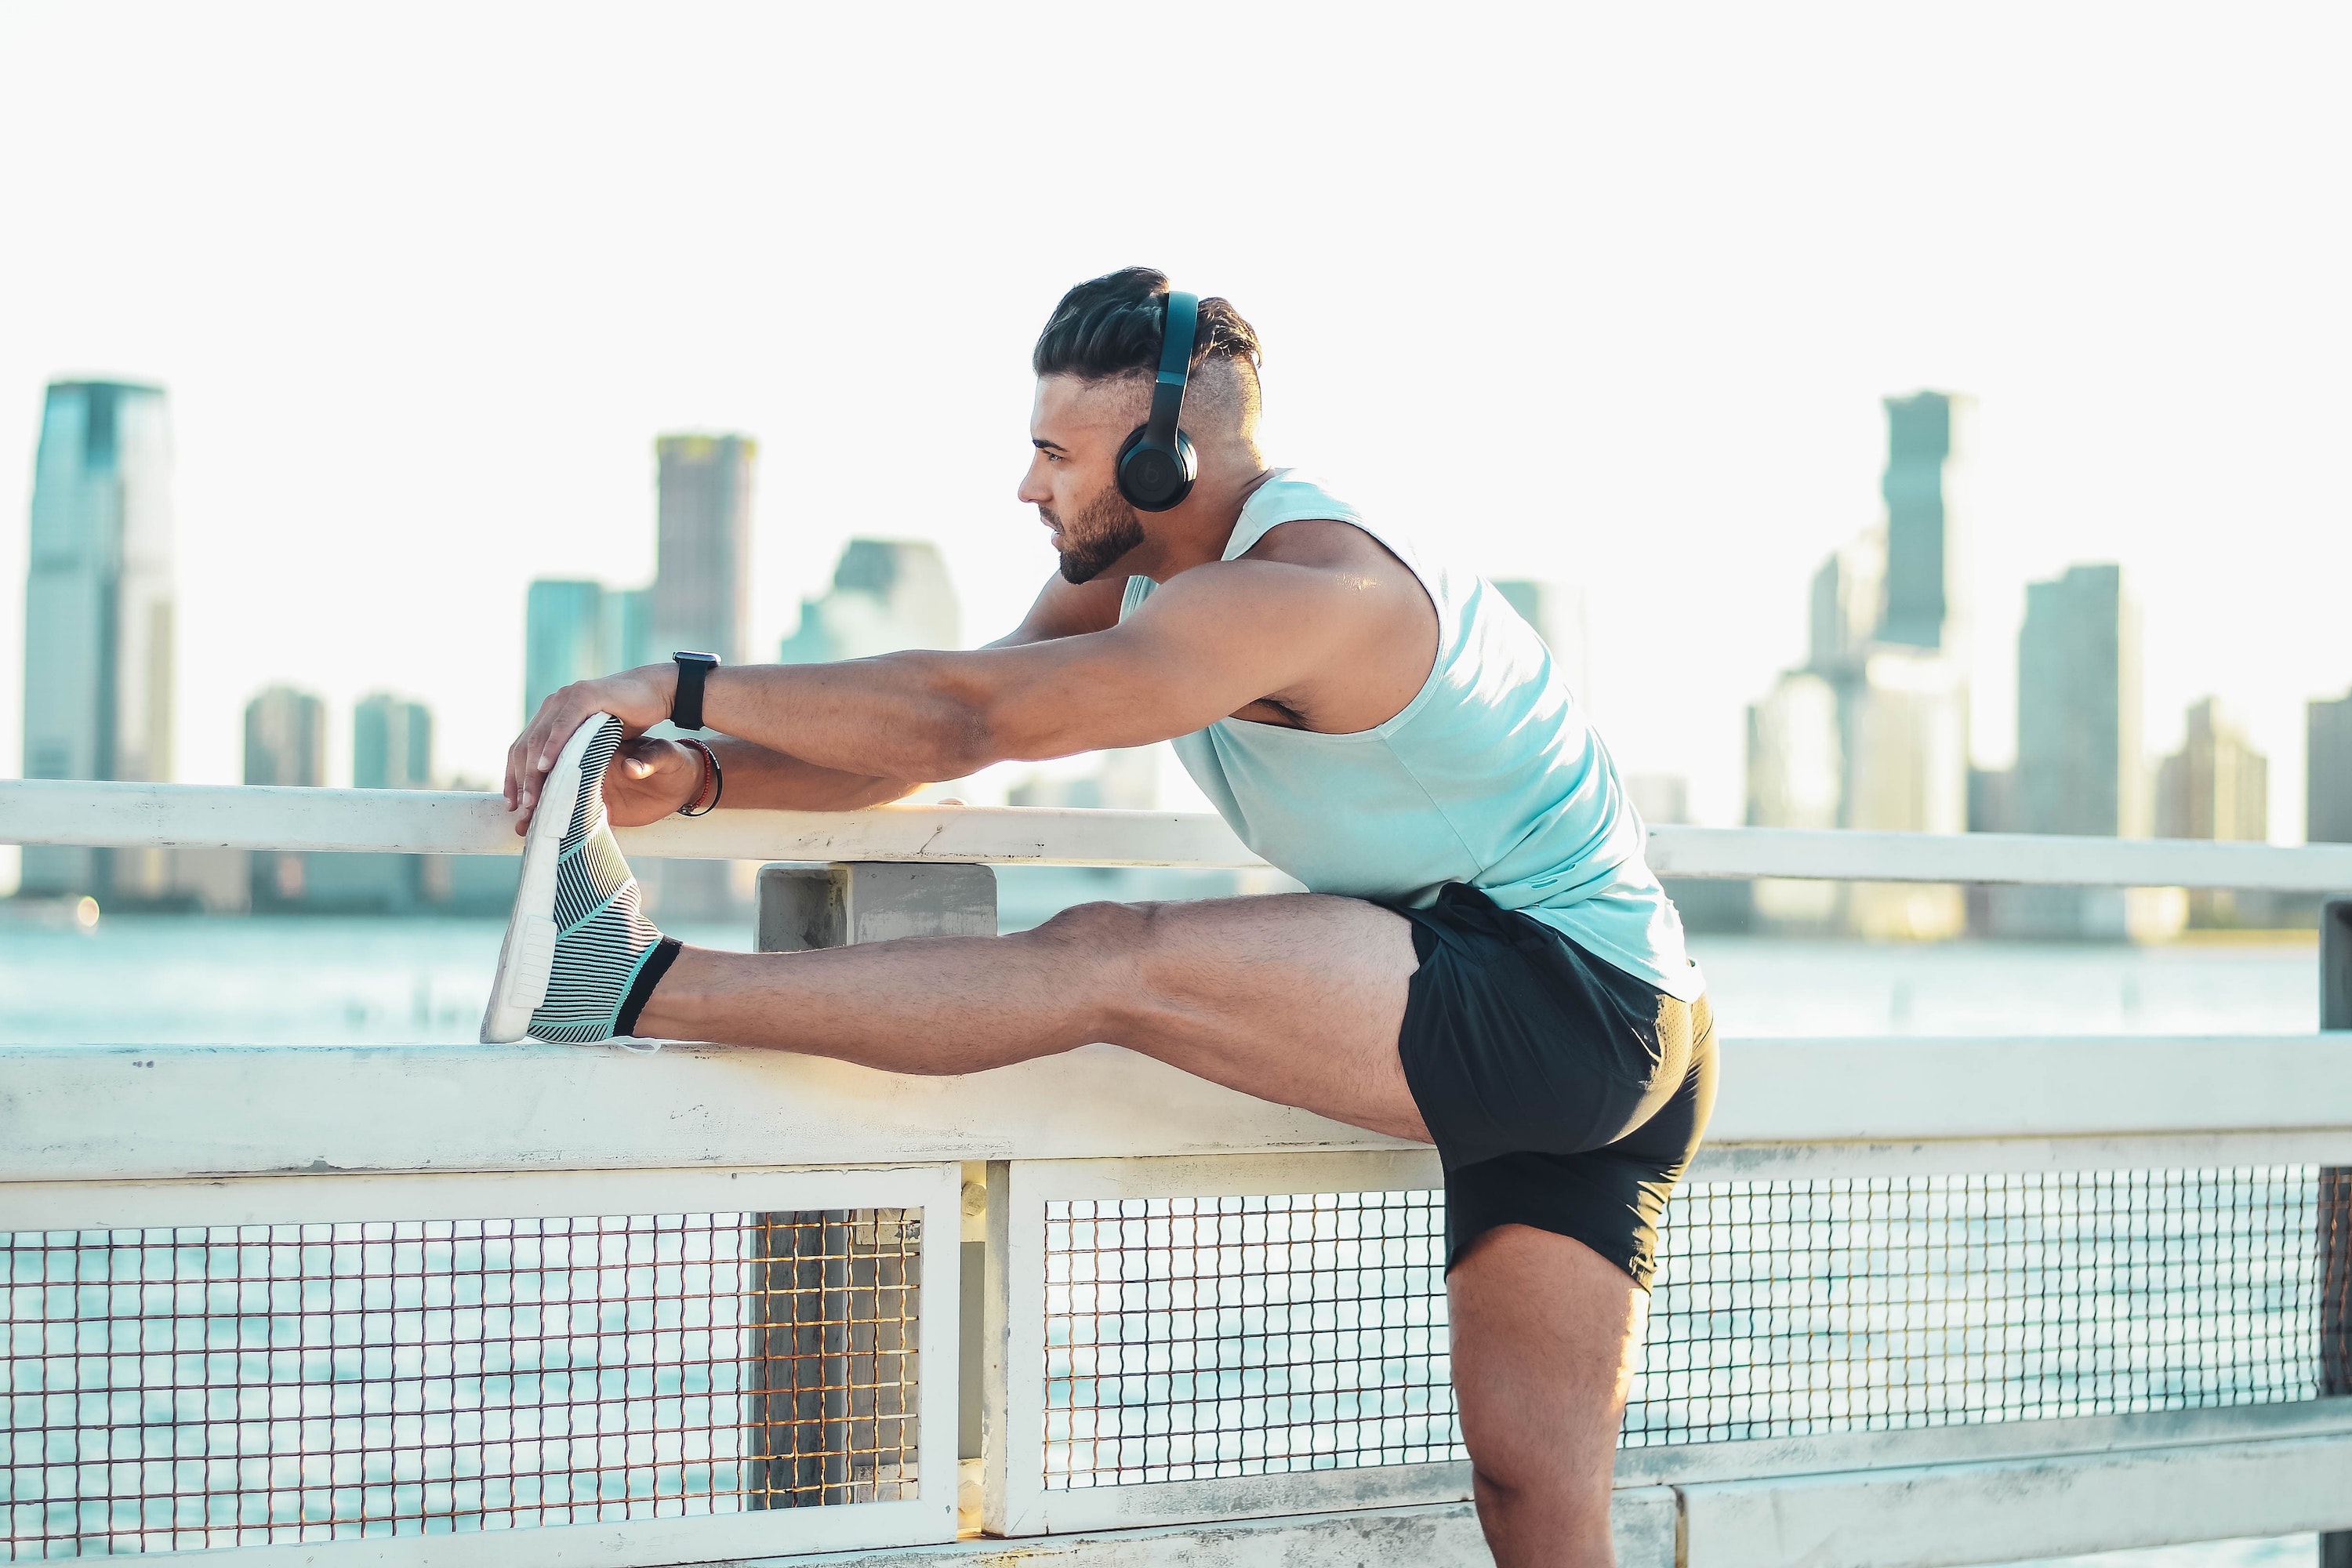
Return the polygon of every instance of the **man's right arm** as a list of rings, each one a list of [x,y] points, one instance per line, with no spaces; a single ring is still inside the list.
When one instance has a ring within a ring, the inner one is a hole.
[[[897,780],[828,769],[754,742],[715,733],[706,737],[724,774],[724,803],[729,806],[798,810],[852,810],[899,799],[926,781]],[[649,824],[705,797],[708,789],[699,755],[676,742],[646,737],[626,742],[607,776],[604,793],[608,809],[617,826]],[[1102,630],[1117,624],[1125,585],[1124,578],[1072,584],[1057,576],[1049,580],[1018,627],[989,647],[1013,647]]]

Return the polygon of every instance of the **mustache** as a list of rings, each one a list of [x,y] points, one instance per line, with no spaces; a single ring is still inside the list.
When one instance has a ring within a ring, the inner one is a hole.
[[[1058,530],[1064,526],[1062,518],[1052,509],[1041,504],[1036,509],[1042,521]]]

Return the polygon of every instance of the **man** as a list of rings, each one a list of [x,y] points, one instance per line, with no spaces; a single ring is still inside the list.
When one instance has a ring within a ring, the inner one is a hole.
[[[1061,564],[1016,632],[975,652],[909,652],[831,665],[709,670],[681,661],[577,684],[550,697],[509,757],[508,804],[540,814],[485,1037],[587,1041],[630,1034],[817,1053],[902,1073],[963,1073],[1108,1040],[1250,1094],[1438,1147],[1446,1173],[1453,1367],[1482,1526],[1502,1564],[1607,1564],[1611,1469],[1664,1202],[1698,1142],[1714,1093],[1708,1006],[1613,766],[1534,633],[1494,591],[1259,455],[1258,340],[1228,302],[1171,294],[1159,272],[1133,268],[1072,289],[1036,343],[1032,464],[1019,492],[1050,530]],[[1085,905],[1012,937],[892,941],[792,955],[683,949],[647,923],[608,828],[712,805],[856,809],[1007,759],[1040,759],[1165,740],[1249,845],[1314,890],[1303,894],[1140,906]],[[642,735],[673,716],[683,680],[709,748]]]

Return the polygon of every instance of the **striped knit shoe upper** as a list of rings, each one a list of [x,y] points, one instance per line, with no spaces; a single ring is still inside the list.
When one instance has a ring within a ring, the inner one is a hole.
[[[615,1036],[633,985],[666,940],[642,913],[640,892],[607,823],[600,784],[624,734],[621,721],[608,717],[582,756],[582,784],[564,832],[557,864],[553,914],[557,932],[552,966],[544,999],[531,1016],[528,1033],[543,1041],[577,1044],[605,1040]]]

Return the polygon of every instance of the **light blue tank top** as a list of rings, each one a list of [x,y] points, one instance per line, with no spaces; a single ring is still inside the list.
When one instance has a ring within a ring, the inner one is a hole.
[[[1246,553],[1272,529],[1288,521],[1339,520],[1370,533],[1416,574],[1437,610],[1438,654],[1423,689],[1398,714],[1373,730],[1335,735],[1225,718],[1172,742],[1187,770],[1246,845],[1312,890],[1426,906],[1449,880],[1475,885],[1504,910],[1521,910],[1559,931],[1591,952],[1685,1002],[1700,997],[1704,978],[1686,955],[1679,917],[1643,859],[1643,829],[1605,748],[1560,677],[1543,640],[1487,582],[1430,559],[1290,470],[1278,470],[1247,500],[1223,554],[1228,561]],[[1149,577],[1129,578],[1120,618],[1134,613],[1156,587]]]

